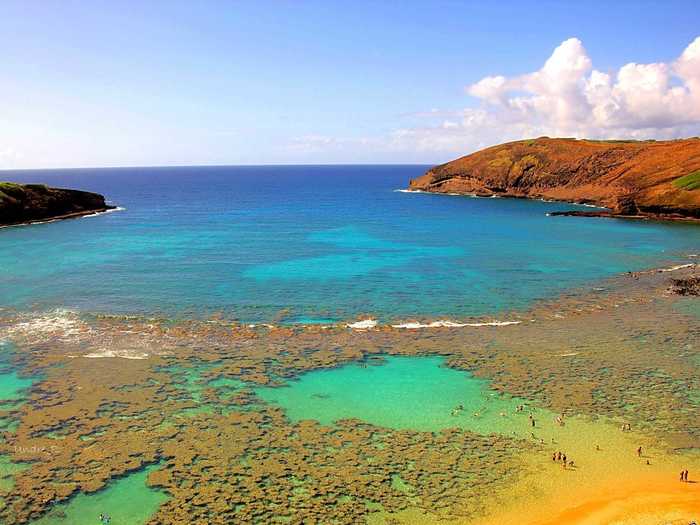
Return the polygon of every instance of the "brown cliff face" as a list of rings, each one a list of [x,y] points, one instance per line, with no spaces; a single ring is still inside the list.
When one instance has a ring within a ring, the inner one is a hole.
[[[75,190],[51,188],[44,185],[32,184],[25,185],[7,182],[0,182],[0,226],[37,222],[54,219],[69,218],[109,210],[115,207],[106,204],[104,196],[94,193]]]
[[[554,139],[544,137],[494,146],[433,168],[424,175],[410,182],[409,189],[443,193],[451,193],[528,198],[540,198],[594,204],[610,208],[614,215],[637,215],[700,218],[700,138],[669,141],[599,141],[562,138]]]

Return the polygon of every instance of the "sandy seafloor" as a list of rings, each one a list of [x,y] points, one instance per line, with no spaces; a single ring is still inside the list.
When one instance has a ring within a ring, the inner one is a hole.
[[[377,324],[306,326],[237,325],[221,317],[192,321],[140,317],[92,315],[68,311],[0,311],[0,523],[96,524],[100,513],[110,514],[113,523],[355,523],[684,524],[700,517],[700,299],[670,294],[670,279],[698,273],[694,265],[668,272],[652,271],[609,279],[520,311],[502,313],[497,320],[489,318],[450,320],[467,326],[406,329]],[[438,319],[406,319],[424,326]],[[689,483],[679,481],[679,472],[689,470]],[[561,451],[573,465],[552,458]]]

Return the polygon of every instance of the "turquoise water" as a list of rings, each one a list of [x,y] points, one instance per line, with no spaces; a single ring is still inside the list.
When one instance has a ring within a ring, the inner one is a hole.
[[[0,373],[0,402],[11,400],[16,400],[20,398],[23,391],[31,386],[33,382],[32,379],[21,377],[14,371],[12,372]]]
[[[13,409],[23,403],[26,391],[33,383],[36,378],[22,377],[12,368],[11,357],[15,347],[6,342],[0,341],[0,411]],[[15,474],[29,468],[29,464],[12,462],[9,456],[0,454],[0,493],[8,491],[13,487]],[[0,417],[0,432],[15,432],[18,421],[10,417]],[[2,498],[0,498],[0,508],[2,508]],[[0,436],[0,443],[4,438]]]
[[[70,499],[67,503],[56,505],[49,514],[38,520],[33,521],[32,525],[92,525],[101,523],[99,519],[100,514],[106,514],[110,516],[112,525],[137,525],[144,524],[168,498],[167,494],[161,491],[149,488],[146,484],[147,475],[158,466],[133,473],[111,482],[106,489],[93,494],[85,494],[81,493]]]
[[[13,365],[11,360],[12,354],[15,350],[14,346],[7,342],[0,341],[0,410],[7,410],[17,405],[23,401],[24,395],[27,390],[34,382],[37,378],[21,376]],[[11,423],[7,418],[0,418],[0,430],[6,429]]]
[[[280,405],[292,421],[312,419],[329,426],[338,420],[354,418],[383,427],[424,431],[438,431],[446,428],[459,427],[483,434],[499,433],[512,434],[514,430],[529,431],[528,420],[523,413],[516,413],[516,407],[524,402],[516,398],[502,396],[488,388],[488,381],[474,377],[468,373],[446,367],[442,357],[388,357],[383,365],[365,365],[354,364],[328,370],[315,370],[307,373],[284,387],[265,387],[257,389],[257,394],[268,402]],[[537,411],[538,418],[542,417],[543,411]],[[454,411],[461,404],[463,409]]]
[[[127,210],[90,218],[0,230],[0,306],[46,309],[64,307],[96,312],[204,316],[217,312],[248,322],[330,322],[374,314],[384,319],[494,315],[613,274],[679,260],[700,249],[700,228],[687,225],[545,216],[547,211],[567,209],[570,205],[506,199],[484,199],[395,192],[424,171],[426,166],[300,166],[284,167],[152,168],[3,172],[0,179],[40,182],[101,192]]]
[[[0,494],[10,491],[14,485],[14,476],[18,473],[31,467],[31,465],[27,463],[20,463],[12,462],[8,456],[4,455],[0,455]],[[0,497],[0,509],[2,509],[3,505],[2,499]]]

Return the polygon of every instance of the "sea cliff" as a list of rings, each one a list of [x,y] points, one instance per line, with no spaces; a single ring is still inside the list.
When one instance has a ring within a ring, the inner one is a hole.
[[[588,212],[584,215],[599,215],[700,220],[700,138],[666,141],[604,141],[541,137],[494,146],[432,168],[419,178],[410,181],[409,189],[441,193],[547,199],[592,204],[607,208],[609,212]]]
[[[76,190],[52,188],[38,184],[21,184],[9,182],[0,182],[0,226],[23,224],[75,217],[114,209],[114,206],[106,204],[104,196],[94,193]]]

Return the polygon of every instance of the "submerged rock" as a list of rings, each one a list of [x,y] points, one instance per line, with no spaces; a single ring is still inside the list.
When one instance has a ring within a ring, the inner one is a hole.
[[[104,196],[100,194],[77,190],[52,188],[39,184],[21,184],[9,182],[0,182],[0,226],[21,224],[76,217],[106,211],[116,207],[106,204]]]
[[[700,276],[691,276],[686,278],[672,279],[672,292],[678,295],[685,296],[700,296]]]

